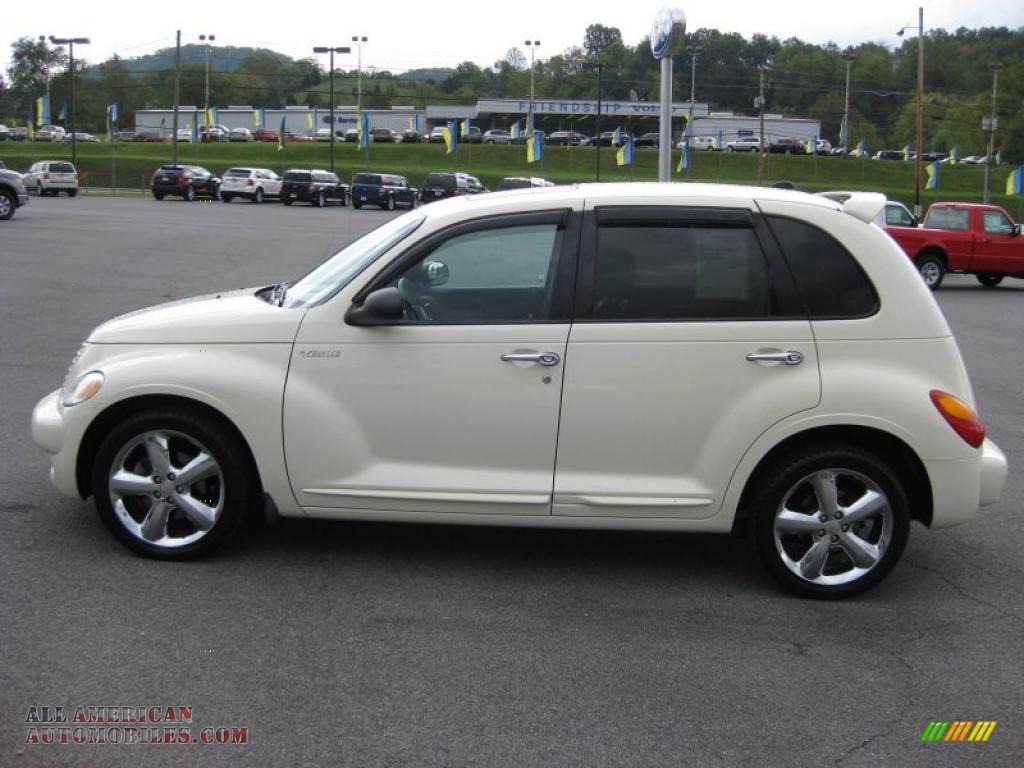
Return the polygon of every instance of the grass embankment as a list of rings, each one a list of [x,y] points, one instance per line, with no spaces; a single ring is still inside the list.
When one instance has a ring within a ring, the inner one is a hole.
[[[335,145],[337,173],[347,180],[355,171],[374,170],[401,174],[418,186],[429,172],[458,170],[471,173],[492,189],[506,175],[539,175],[561,183],[594,181],[595,175],[595,147],[545,147],[543,163],[527,164],[524,146],[460,145],[455,155],[446,155],[443,144],[371,145],[368,152],[349,142]],[[833,157],[768,155],[765,164],[765,184],[786,180],[807,191],[831,189],[874,190],[910,205],[913,201],[914,163]],[[244,143],[179,144],[178,162],[202,165],[219,174],[232,165],[253,165],[281,172],[292,167],[329,167],[330,143],[289,143],[283,152],[273,142]],[[156,166],[171,160],[171,144],[80,144],[77,148],[78,167],[83,175],[83,186],[125,189],[145,189]],[[695,152],[689,174],[673,173],[673,179],[748,184],[757,183],[757,156],[749,153]],[[980,201],[982,197],[984,167],[968,165],[941,165],[939,190],[921,190],[924,207],[936,200]],[[1,142],[0,157],[11,169],[24,171],[33,161],[43,159],[70,159],[71,145],[28,142]],[[657,178],[657,151],[637,150],[634,168],[616,167],[614,149],[603,147],[601,151],[601,181],[653,180]],[[992,199],[1019,217],[1022,198],[1010,198],[1002,194],[1010,167],[993,168],[991,184]],[[678,161],[678,152],[673,152],[673,169]]]

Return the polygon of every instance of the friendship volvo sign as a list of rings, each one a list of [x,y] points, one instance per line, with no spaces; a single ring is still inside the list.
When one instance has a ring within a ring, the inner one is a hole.
[[[685,13],[680,9],[662,8],[656,16],[652,25],[651,38],[651,48],[653,56],[661,62],[659,149],[659,182],[671,181],[671,128],[672,106],[671,101],[673,69],[672,55],[681,47],[685,39]]]

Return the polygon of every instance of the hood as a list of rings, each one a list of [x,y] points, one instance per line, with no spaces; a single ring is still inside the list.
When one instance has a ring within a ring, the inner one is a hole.
[[[269,304],[256,295],[259,289],[253,288],[176,301],[132,312],[113,319],[97,327],[88,338],[89,343],[107,344],[292,343],[304,313],[304,309],[289,309]]]

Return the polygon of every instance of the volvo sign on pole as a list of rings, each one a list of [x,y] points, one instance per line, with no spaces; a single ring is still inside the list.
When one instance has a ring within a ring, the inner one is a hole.
[[[671,166],[672,138],[671,125],[673,66],[672,57],[685,41],[685,14],[679,9],[662,8],[655,17],[651,32],[651,48],[653,56],[661,61],[659,148],[658,179],[663,182],[671,180]]]

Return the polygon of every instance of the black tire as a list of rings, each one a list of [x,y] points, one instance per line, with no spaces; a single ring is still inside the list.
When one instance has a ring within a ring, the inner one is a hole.
[[[68,189],[67,192],[68,197],[72,198],[76,196],[78,194],[78,190],[76,189]]]
[[[222,202],[226,203],[230,203],[233,199],[233,196],[229,194],[223,194],[221,197]]]
[[[11,193],[4,189],[0,189],[0,220],[8,220],[13,216],[17,206],[16,199]]]
[[[945,265],[941,257],[933,254],[925,254],[917,257],[914,262],[919,272],[927,287],[933,291],[938,289],[942,285],[946,270]]]
[[[183,200],[190,202],[194,201],[195,197],[195,188],[190,184],[188,184],[183,192]]]
[[[41,183],[41,181],[37,181],[36,190],[37,194],[40,198],[46,196],[46,191]]]
[[[346,191],[342,196],[340,200],[340,205],[343,207],[347,207],[351,204],[352,200],[350,191]]]
[[[980,273],[976,275],[977,282],[986,287],[997,287],[1003,280],[1004,276],[1000,274]]]
[[[389,195],[386,200],[384,207],[389,211],[394,211],[395,207],[395,201],[394,197]]]
[[[291,206],[293,201],[290,199],[283,199],[282,202],[285,206]]]
[[[862,593],[883,579],[897,563],[908,540],[910,516],[904,485],[886,462],[854,445],[822,443],[782,457],[758,473],[749,492],[748,512],[754,528],[754,541],[764,566],[781,585],[801,596],[836,600]],[[884,504],[852,524],[841,522],[853,513],[854,502],[868,497],[877,493]],[[835,503],[822,502],[812,483],[818,481],[824,489],[835,488]],[[823,554],[817,567],[814,557],[801,566],[813,550]],[[859,569],[854,562],[851,551],[866,559]],[[787,515],[783,522],[777,516],[785,508]]]
[[[362,205],[362,203],[361,202],[353,201],[352,206],[353,204],[353,208],[357,209],[361,209]]]
[[[153,197],[158,201],[164,200],[165,194],[161,192],[153,192]]]
[[[414,195],[410,204],[410,209],[418,208],[420,203],[419,197],[418,195]]]
[[[326,204],[326,198],[325,194],[321,189],[318,193],[314,201],[315,207],[320,208],[324,208]]]
[[[264,202],[264,194],[262,188],[258,187],[255,192],[251,199],[253,203],[260,204]]]
[[[137,553],[162,560],[181,560],[195,557],[216,547],[236,532],[246,512],[259,499],[259,490],[248,450],[233,431],[223,422],[184,408],[158,407],[134,413],[112,428],[98,449],[92,471],[92,486],[96,507],[103,522],[120,542]],[[165,491],[159,498],[172,497],[172,503],[155,502],[147,491],[122,491],[116,509],[110,478],[116,471],[128,471]],[[216,473],[186,486],[174,484],[181,481],[169,473],[182,468],[194,455],[194,450],[201,450],[212,458]],[[164,435],[163,452],[168,464],[164,478],[153,474],[161,470],[150,459],[143,436]],[[204,531],[195,525],[180,505],[201,503],[214,522]],[[142,537],[143,525],[156,510],[158,503],[163,504],[164,513],[162,525],[156,517],[154,534],[159,533],[162,545]]]
[[[729,146],[725,149],[730,152],[734,152],[735,150],[735,148],[731,146]]]

